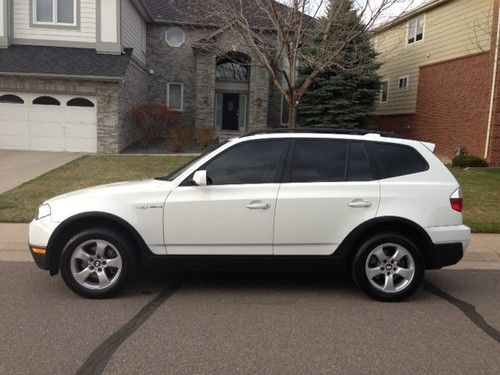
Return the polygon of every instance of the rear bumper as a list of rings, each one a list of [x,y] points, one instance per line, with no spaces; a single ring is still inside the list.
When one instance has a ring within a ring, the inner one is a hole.
[[[460,225],[456,226],[451,226],[429,227],[425,229],[433,243],[433,247],[427,254],[427,269],[439,269],[443,267],[453,265],[459,262],[462,258],[469,244],[471,236],[471,232],[470,228],[464,225]]]
[[[427,255],[426,264],[426,269],[439,269],[444,267],[453,265],[459,262],[463,257],[465,249],[463,244],[460,242],[456,243],[453,243],[434,245],[434,248],[429,251]]]

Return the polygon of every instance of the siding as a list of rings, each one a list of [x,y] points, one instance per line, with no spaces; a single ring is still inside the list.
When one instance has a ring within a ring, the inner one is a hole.
[[[13,23],[14,29],[14,39],[29,39],[74,42],[96,43],[96,0],[80,0],[80,30],[74,30],[51,28],[45,28],[30,27],[30,19],[32,16],[30,13],[30,0],[14,0],[14,19]]]
[[[493,8],[493,0],[455,0],[425,12],[424,40],[411,45],[406,44],[408,22],[404,22],[376,35],[377,49],[382,66],[379,73],[384,80],[389,80],[389,99],[387,103],[378,103],[376,114],[381,115],[415,113],[419,75],[419,68],[426,65],[488,51],[491,47]],[[399,77],[409,75],[409,88],[405,90],[399,90],[398,85]],[[441,85],[447,85],[443,81]]]
[[[122,36],[122,46],[125,47],[133,48],[133,55],[143,66],[145,63],[146,41],[145,43],[146,26],[145,22],[129,0],[122,0],[121,10]]]

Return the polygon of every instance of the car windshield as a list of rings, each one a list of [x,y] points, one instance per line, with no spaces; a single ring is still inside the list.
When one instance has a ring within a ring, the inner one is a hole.
[[[154,178],[157,180],[170,181],[172,181],[182,174],[193,165],[199,161],[201,159],[210,153],[217,149],[229,141],[225,141],[225,142],[220,143],[208,149],[204,152],[186,164],[177,169],[166,176],[158,177]]]

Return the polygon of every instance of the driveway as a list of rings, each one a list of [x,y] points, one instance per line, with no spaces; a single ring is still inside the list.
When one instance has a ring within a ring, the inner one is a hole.
[[[28,151],[8,150],[0,150],[0,194],[5,192],[23,183],[33,179],[49,171],[76,159],[82,155],[78,153],[54,152]]]

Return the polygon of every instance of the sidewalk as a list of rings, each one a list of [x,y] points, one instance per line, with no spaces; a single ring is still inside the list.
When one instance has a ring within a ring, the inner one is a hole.
[[[468,269],[491,270],[500,270],[500,234],[473,234],[471,243],[463,259],[457,265],[446,268],[460,270]],[[0,223],[0,261],[33,261],[28,249],[28,224],[4,224]]]

